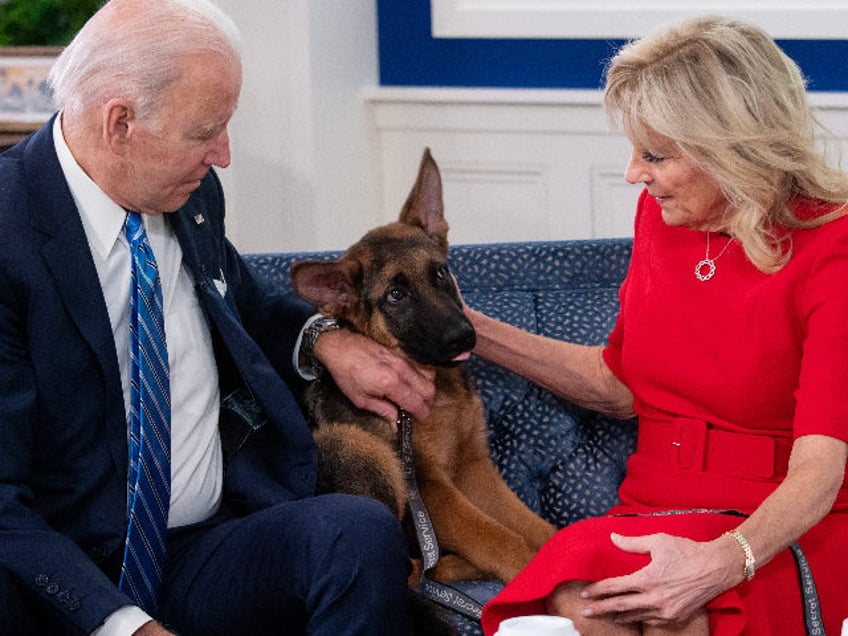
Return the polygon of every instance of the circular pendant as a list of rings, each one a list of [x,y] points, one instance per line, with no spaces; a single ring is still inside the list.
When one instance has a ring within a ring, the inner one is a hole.
[[[695,268],[695,275],[698,280],[702,282],[710,280],[714,275],[716,271],[716,266],[713,259],[705,259],[700,261],[699,261]]]

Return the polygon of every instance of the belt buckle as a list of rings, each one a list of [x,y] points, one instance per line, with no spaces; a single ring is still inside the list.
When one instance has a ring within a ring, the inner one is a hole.
[[[703,471],[705,466],[706,448],[708,429],[707,421],[690,418],[675,418],[674,422],[677,430],[677,440],[671,442],[677,451],[677,463],[681,468],[689,470]]]

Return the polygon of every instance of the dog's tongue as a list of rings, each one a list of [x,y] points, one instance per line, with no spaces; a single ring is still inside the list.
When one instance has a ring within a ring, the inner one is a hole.
[[[463,361],[469,359],[471,355],[471,351],[466,351],[456,356],[453,360],[455,362]]]

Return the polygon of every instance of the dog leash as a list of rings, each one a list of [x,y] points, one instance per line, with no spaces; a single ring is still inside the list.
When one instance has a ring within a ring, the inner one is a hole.
[[[438,544],[430,518],[417,486],[412,443],[412,418],[405,410],[399,409],[397,425],[401,435],[401,452],[403,472],[407,488],[407,495],[418,542],[422,553],[423,569],[425,573],[434,567],[440,556]]]
[[[806,631],[808,636],[825,636],[820,604],[817,590],[813,575],[807,559],[797,542],[792,543],[789,547],[797,564],[800,582]]]
[[[420,584],[413,589],[432,601],[477,622],[481,620],[482,604],[461,591],[447,584],[436,581],[427,576],[428,571],[435,566],[439,558],[439,548],[437,539],[431,520],[419,491],[415,472],[412,439],[412,417],[402,409],[398,409],[397,426],[400,434],[402,466],[407,489],[407,495],[414,526],[422,555],[422,566],[423,572]]]

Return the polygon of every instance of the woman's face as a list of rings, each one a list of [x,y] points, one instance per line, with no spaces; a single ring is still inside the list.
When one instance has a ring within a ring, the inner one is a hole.
[[[717,183],[693,162],[682,154],[675,143],[656,133],[648,138],[648,148],[632,141],[632,154],[625,172],[626,181],[633,184],[643,183],[661,207],[663,220],[670,226],[683,226],[695,229],[718,231],[726,229],[721,223],[728,203]]]

